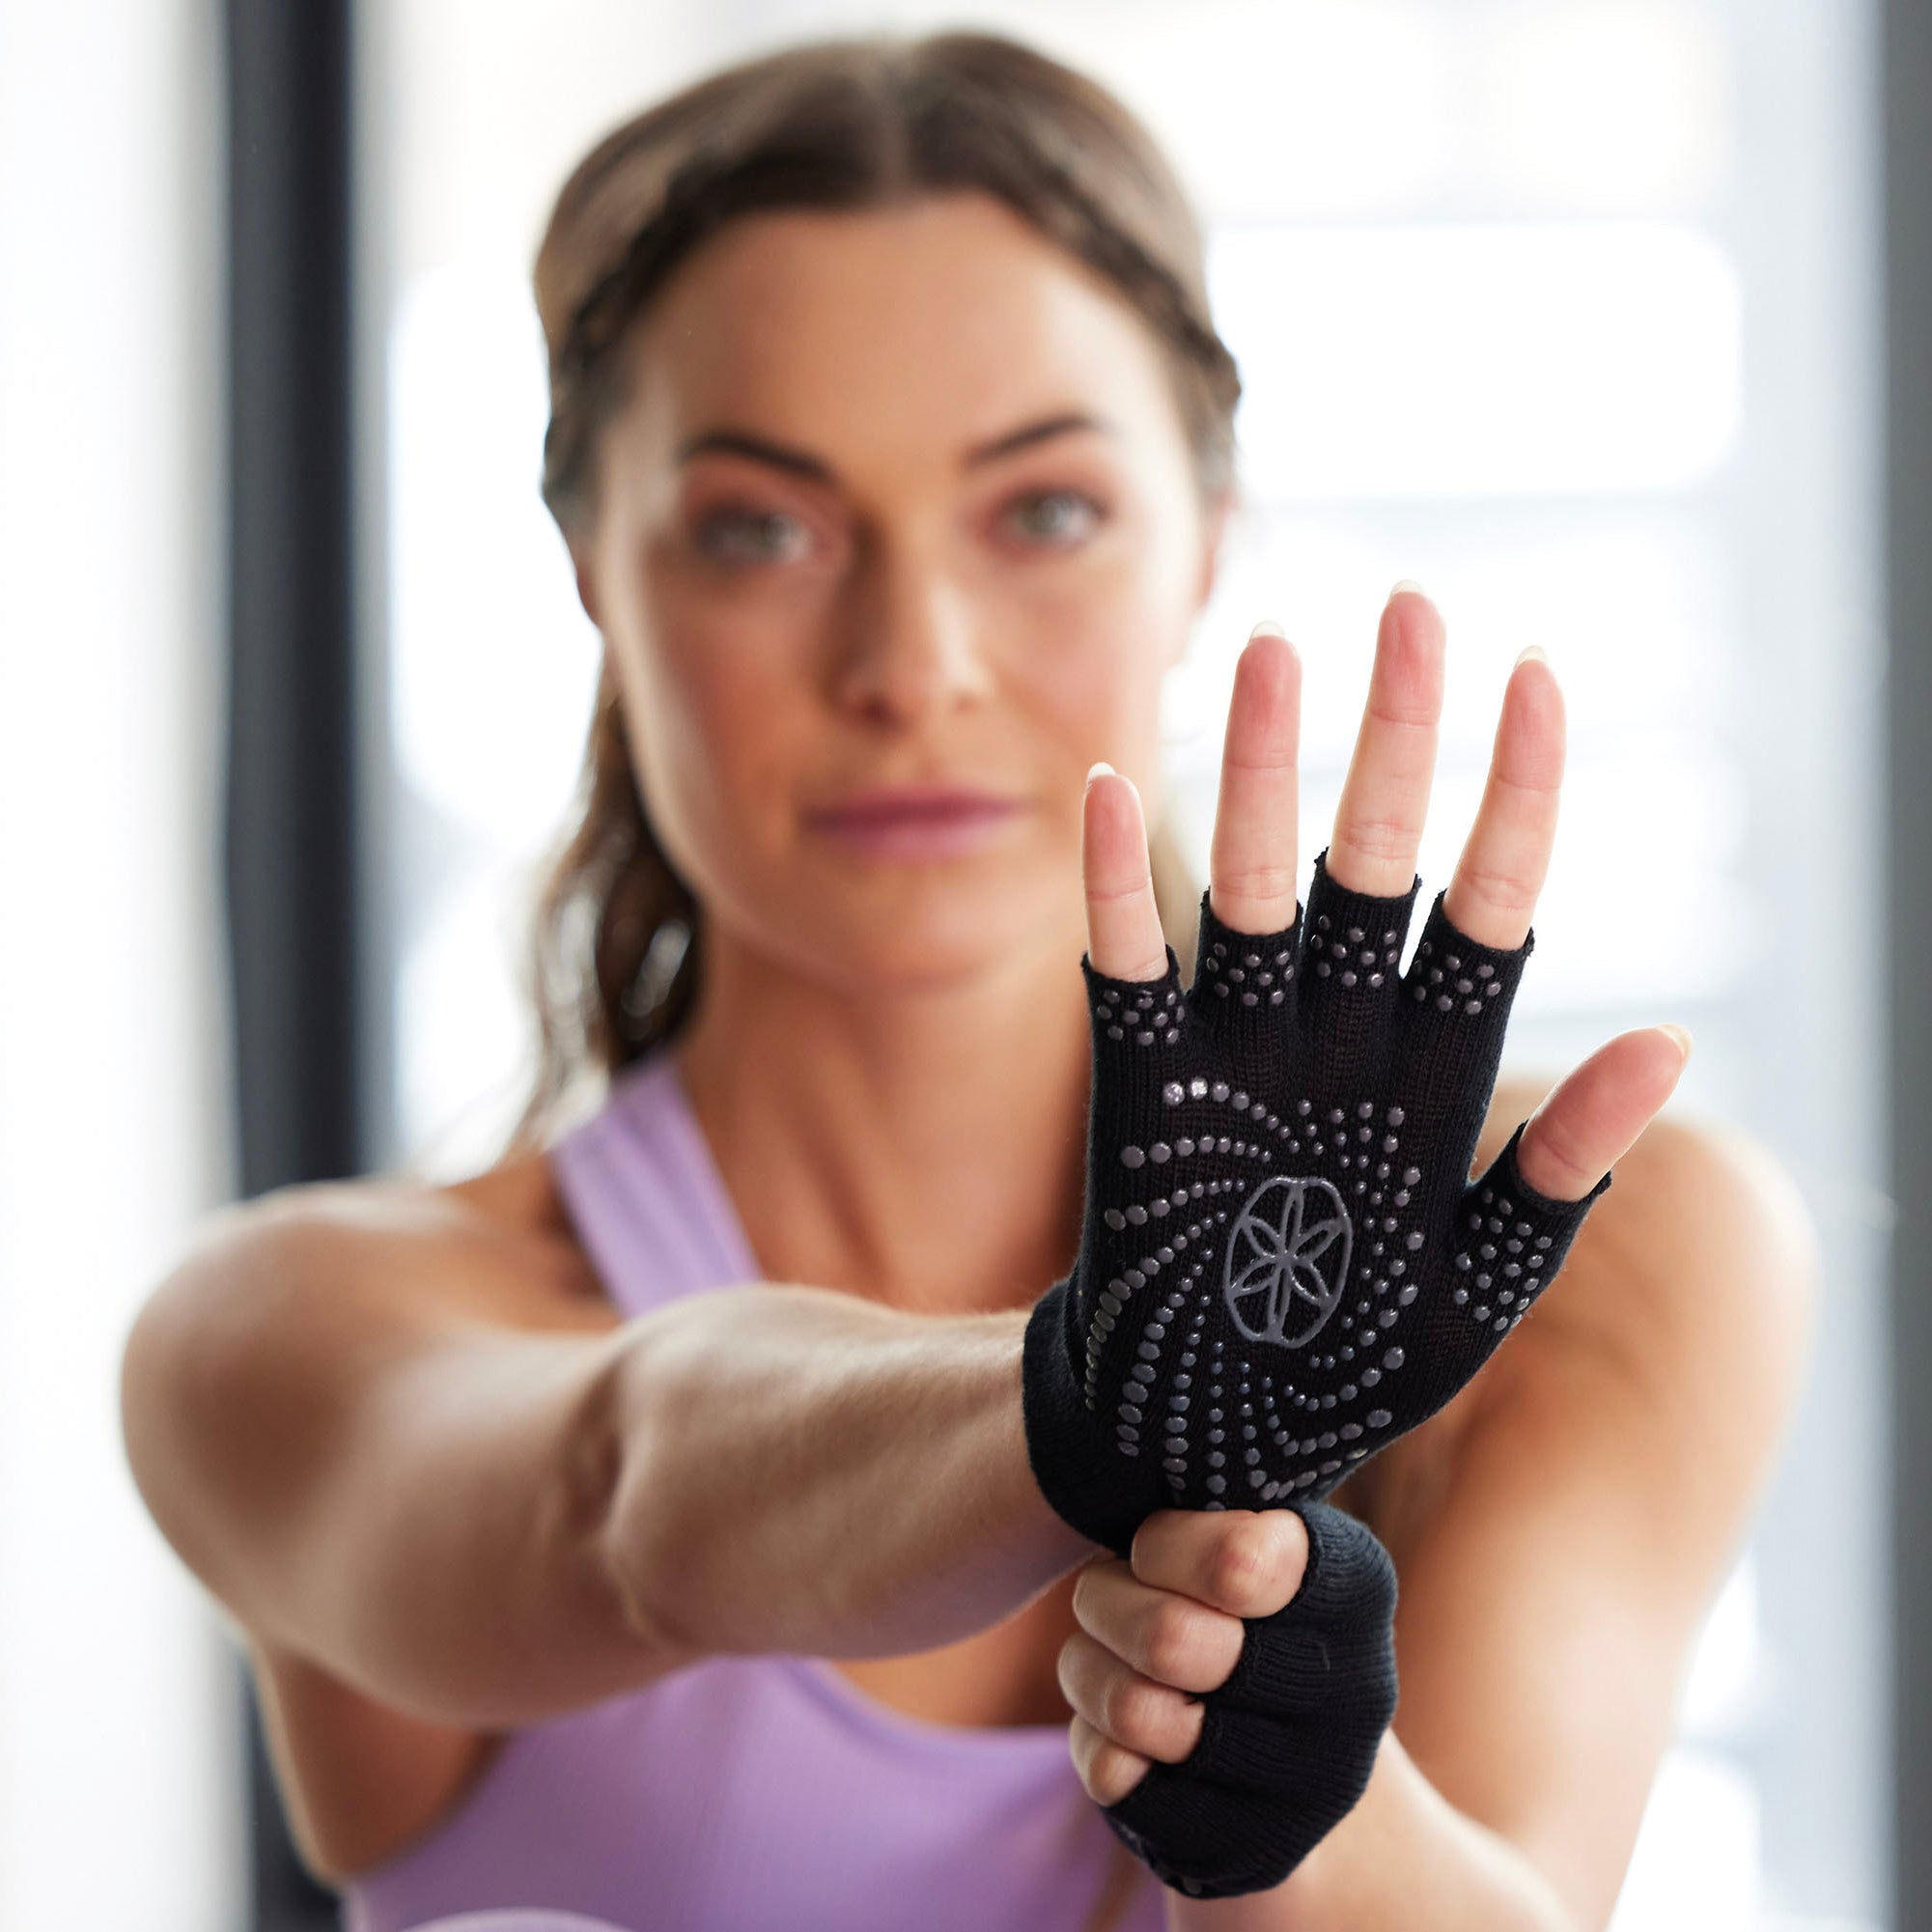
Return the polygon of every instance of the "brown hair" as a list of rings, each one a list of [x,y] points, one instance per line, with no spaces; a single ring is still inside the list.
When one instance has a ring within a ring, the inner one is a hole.
[[[615,127],[581,161],[560,190],[535,262],[535,295],[549,352],[551,413],[544,446],[543,497],[567,538],[595,521],[598,434],[625,401],[620,342],[672,268],[733,215],[788,209],[867,210],[938,191],[987,191],[1109,280],[1144,318],[1162,345],[1204,502],[1232,491],[1239,374],[1209,318],[1200,230],[1181,185],[1146,128],[1095,80],[999,35],[952,31],[911,40],[893,34],[792,46],[717,71]],[[582,1071],[613,1072],[675,1034],[693,1006],[702,961],[702,924],[694,896],[661,852],[645,816],[607,658],[580,779],[581,815],[558,853],[539,901],[531,968],[542,1040],[537,1083],[515,1138],[528,1145]],[[1169,837],[1156,833],[1156,893],[1187,971],[1196,896]]]

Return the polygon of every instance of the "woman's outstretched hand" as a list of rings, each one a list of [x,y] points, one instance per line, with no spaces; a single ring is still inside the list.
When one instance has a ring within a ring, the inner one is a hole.
[[[1121,1555],[1154,1508],[1257,1508],[1320,1500],[1361,1462],[1439,1411],[1464,1387],[1547,1288],[1616,1160],[1666,1100],[1686,1057],[1670,1031],[1645,1028],[1613,1039],[1558,1084],[1476,1180],[1470,1181],[1554,836],[1562,757],[1561,700],[1546,662],[1520,660],[1508,683],[1488,788],[1451,883],[1433,903],[1407,972],[1399,966],[1420,880],[1414,870],[1431,781],[1442,690],[1442,626],[1429,600],[1403,587],[1385,608],[1364,718],[1330,845],[1318,856],[1305,909],[1295,897],[1299,660],[1278,634],[1252,637],[1236,671],[1195,978],[1185,991],[1156,910],[1137,793],[1118,774],[1090,780],[1084,827],[1093,1054],[1084,1227],[1073,1274],[1043,1296],[1028,1326],[1023,1378],[1029,1455],[1043,1493],[1067,1522]]]
[[[1073,1274],[1043,1296],[1027,1326],[1022,1381],[1028,1452],[1040,1487],[1064,1519],[1124,1558],[1156,1510],[1295,1510],[1308,1533],[1309,1577],[1279,1615],[1248,1620],[1243,1666],[1204,1702],[1204,1745],[1180,1765],[1157,1764],[1107,1820],[1164,1881],[1203,1896],[1274,1885],[1361,1794],[1393,1705],[1393,1571],[1379,1542],[1324,1498],[1355,1467],[1434,1414],[1466,1386],[1548,1287],[1612,1166],[1670,1096],[1689,1044],[1662,1026],[1619,1035],[1561,1081],[1479,1177],[1470,1180],[1554,837],[1563,753],[1561,697],[1541,654],[1526,654],[1509,678],[1485,798],[1450,884],[1433,903],[1407,973],[1399,966],[1420,880],[1414,871],[1431,784],[1442,695],[1442,625],[1428,599],[1401,585],[1384,609],[1365,715],[1330,841],[1302,907],[1296,894],[1300,660],[1284,637],[1258,631],[1237,666],[1194,982],[1184,990],[1156,910],[1138,794],[1103,768],[1088,782],[1084,853],[1094,1060],[1084,1235]]]
[[[1374,895],[1406,894],[1414,876],[1433,776],[1443,685],[1444,626],[1433,603],[1414,586],[1397,585],[1383,612],[1365,713],[1327,854],[1330,876],[1352,891]],[[1292,924],[1298,908],[1301,659],[1285,636],[1258,630],[1237,666],[1210,860],[1210,904],[1223,923],[1242,933],[1268,934]],[[1512,951],[1525,943],[1553,851],[1564,757],[1562,694],[1538,652],[1520,659],[1507,682],[1486,792],[1442,904],[1456,929],[1489,947]],[[1689,1055],[1689,1036],[1650,1026],[1618,1035],[1587,1058],[1550,1093],[1526,1125],[1517,1157],[1526,1182],[1553,1199],[1581,1199],[1610,1171],[1669,1098]],[[1128,779],[1097,769],[1087,791],[1083,858],[1090,960],[1097,972],[1127,981],[1156,979],[1165,968],[1165,943],[1151,883],[1147,839],[1137,794]]]

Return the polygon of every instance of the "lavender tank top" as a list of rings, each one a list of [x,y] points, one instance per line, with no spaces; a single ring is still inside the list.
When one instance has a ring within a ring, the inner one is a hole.
[[[623,1932],[901,1932],[914,1924],[929,1932],[1162,1932],[1164,1889],[1122,1852],[1073,1770],[1064,1724],[965,1728],[916,1719],[869,1696],[825,1659],[766,1653],[707,1659],[638,1690],[512,1732],[481,1778],[425,1836],[343,1887],[345,1932],[410,1932],[440,1918],[518,1907],[586,1915]],[[692,1293],[764,1278],[665,1048],[616,1076],[603,1107],[551,1148],[554,1172],[579,1237],[613,1303],[627,1318]],[[1119,1906],[1096,1917],[1110,1884]]]

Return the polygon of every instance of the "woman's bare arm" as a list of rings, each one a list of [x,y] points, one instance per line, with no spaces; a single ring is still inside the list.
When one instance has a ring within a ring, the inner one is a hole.
[[[596,1298],[575,1245],[546,1232],[515,1230],[452,1191],[370,1183],[300,1190],[224,1215],[143,1308],[123,1353],[125,1445],[138,1485],[163,1533],[244,1631],[314,1660],[369,1695],[427,1717],[486,1727],[525,1722],[636,1687],[708,1650],[803,1647],[852,1655],[933,1646],[997,1620],[1092,1551],[1038,1497],[1025,1463],[1018,1392],[1022,1312],[944,1319],[903,1315],[826,1290],[752,1284],[690,1298],[627,1322]]]
[[[909,1314],[821,1288],[758,1284],[685,1299],[653,1317],[627,1356],[619,1427],[627,1457],[609,1517],[609,1561],[639,1624],[677,1646],[716,1652],[784,1650],[848,1657],[902,1654],[957,1640],[1000,1620],[1095,1550],[1046,1504],[1028,1469],[1021,1404],[1020,1353],[1026,1310],[942,1317]]]

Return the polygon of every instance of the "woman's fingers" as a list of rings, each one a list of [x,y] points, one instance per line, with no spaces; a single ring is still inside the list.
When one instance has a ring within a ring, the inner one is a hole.
[[[1133,1561],[1102,1557],[1087,1564],[1077,1578],[1071,1603],[1080,1628],[1063,1645],[1057,1662],[1060,1686],[1075,1713],[1070,1739],[1071,1755],[1091,1798],[1103,1805],[1115,1804],[1136,1785],[1151,1760],[1180,1763],[1199,1741],[1202,1720],[1200,1697],[1227,1681],[1246,1639],[1243,1618],[1270,1615],[1285,1607],[1300,1587],[1307,1556],[1306,1526],[1291,1512],[1162,1510],[1149,1517],[1136,1534]]]
[[[1089,1563],[1076,1581],[1071,1606],[1081,1629],[1137,1672],[1187,1693],[1204,1693],[1223,1683],[1239,1655],[1243,1639],[1242,1614],[1139,1580],[1128,1562],[1115,1558]],[[1233,1512],[1198,1512],[1207,1522]]]
[[[1095,1804],[1106,1806],[1117,1804],[1134,1790],[1149,1768],[1150,1758],[1112,1740],[1077,1711],[1071,1722],[1069,1735],[1070,1755],[1084,1787]]]
[[[1115,1557],[1091,1561],[1077,1577],[1072,1605],[1082,1627],[1064,1642],[1056,1662],[1059,1686],[1075,1713],[1070,1731],[1070,1755],[1091,1799],[1104,1806],[1119,1802],[1138,1783],[1152,1759],[1180,1763],[1199,1740],[1203,1712],[1190,1686],[1206,1691],[1224,1681],[1240,1653],[1244,1633],[1240,1620],[1137,1582],[1128,1563]]]
[[[1216,915],[1236,931],[1258,934],[1279,933],[1293,923],[1298,904],[1299,739],[1302,677],[1300,656],[1276,628],[1257,625],[1237,664],[1225,734],[1218,804],[1210,855],[1210,900]]]
[[[1564,710],[1560,690],[1546,659],[1533,648],[1516,663],[1506,684],[1488,780],[1475,820],[1444,897],[1443,910],[1460,932],[1482,943],[1510,951],[1520,946],[1529,931],[1533,910],[1545,879],[1554,843],[1565,752]]]
[[[1443,689],[1443,625],[1434,605],[1417,587],[1403,582],[1392,591],[1381,618],[1369,691],[1354,755],[1337,807],[1334,832],[1329,846],[1328,869],[1337,882],[1354,891],[1384,896],[1407,892],[1414,879],[1433,775]]]
[[[1625,1032],[1600,1048],[1554,1086],[1530,1115],[1518,1149],[1517,1164],[1525,1183],[1551,1200],[1578,1200],[1587,1193],[1632,1146],[1671,1095],[1690,1054],[1690,1036],[1679,1027],[1661,1025]]]
[[[1368,697],[1329,847],[1329,871],[1345,888],[1379,895],[1404,893],[1414,880],[1433,778],[1443,687],[1443,625],[1433,603],[1415,586],[1397,585],[1382,614]],[[1210,856],[1210,901],[1218,917],[1238,931],[1273,934],[1292,924],[1297,908],[1301,660],[1293,645],[1271,625],[1256,628],[1238,663],[1225,734],[1219,793]],[[1483,799],[1445,894],[1444,912],[1470,938],[1506,950],[1523,944],[1554,847],[1564,758],[1565,721],[1560,688],[1540,651],[1520,658],[1506,685]],[[1105,765],[1090,772],[1082,831],[1090,958],[1097,971],[1123,979],[1153,980],[1165,970],[1165,943],[1153,890],[1144,820],[1135,787]]]
[[[1134,1534],[1130,1571],[1140,1585],[1178,1595],[1236,1618],[1273,1615],[1285,1607],[1301,1586],[1308,1554],[1307,1526],[1294,1511],[1231,1509],[1208,1511],[1162,1509],[1148,1516]]]
[[[1166,971],[1166,944],[1153,889],[1147,835],[1138,793],[1131,781],[1103,764],[1089,771],[1084,803],[1082,855],[1088,932],[1088,957],[1096,972],[1129,980],[1155,980]]]
[[[1076,1713],[1104,1738],[1144,1758],[1179,1764],[1195,1748],[1202,1728],[1202,1706],[1190,1694],[1140,1674],[1096,1639],[1080,1631],[1068,1637],[1058,1655],[1057,1675],[1062,1692]]]
[[[1218,915],[1238,931],[1272,933],[1292,925],[1298,903],[1297,812],[1301,666],[1293,645],[1273,626],[1258,627],[1238,662],[1225,737],[1219,796],[1210,856],[1211,902]],[[1102,765],[1089,773],[1083,826],[1083,855],[1090,959],[1096,970],[1122,979],[1156,979],[1165,970],[1166,947],[1152,886],[1146,833],[1138,796],[1131,782]]]

